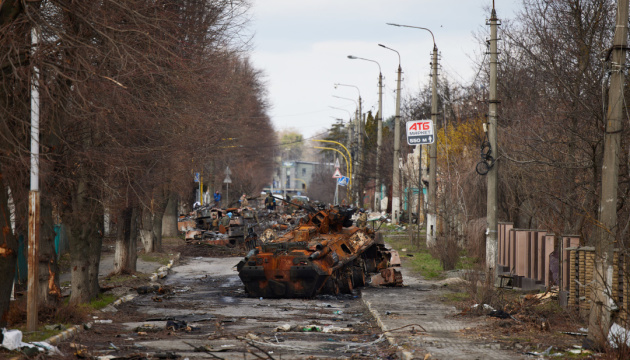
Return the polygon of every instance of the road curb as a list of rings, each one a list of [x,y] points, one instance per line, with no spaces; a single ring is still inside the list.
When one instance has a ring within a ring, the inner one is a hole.
[[[84,330],[84,325],[75,325],[58,334],[51,337],[45,340],[44,341],[52,345],[56,345],[61,342],[67,340],[71,338],[79,332]],[[128,301],[133,300],[136,296],[132,294],[128,294],[117,299],[110,305],[116,306]],[[167,272],[175,265],[179,262],[181,255],[178,251],[166,267],[168,269]]]
[[[397,344],[396,339],[388,332],[387,326],[383,322],[378,311],[372,307],[370,302],[361,297],[362,301],[367,307],[372,316],[376,319],[378,325],[383,332],[385,332],[384,335],[391,346],[397,347],[399,355],[402,360],[412,360],[413,356],[410,352],[405,350]]]
[[[159,280],[163,279],[168,276],[169,273],[174,265],[178,264],[180,259],[181,253],[177,252],[179,253],[174,254],[173,258],[171,259],[167,265],[161,266],[150,276],[150,280],[153,282],[157,282]]]
[[[74,336],[78,332],[83,330],[83,326],[81,325],[75,325],[58,334],[51,337],[45,340],[44,341],[52,345],[56,345],[62,341],[67,340]]]

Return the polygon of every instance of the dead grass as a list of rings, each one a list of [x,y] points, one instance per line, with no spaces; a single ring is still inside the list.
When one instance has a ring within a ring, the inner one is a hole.
[[[436,240],[439,246],[435,246],[430,249],[431,256],[434,258],[439,259],[443,270],[453,270],[460,261],[460,249],[458,245],[458,239],[454,236],[438,236]]]
[[[170,254],[164,253],[143,253],[145,254],[140,254],[139,257],[140,258],[144,261],[149,262],[153,262],[158,263],[162,265],[168,265],[168,264],[170,260]]]
[[[59,304],[46,306],[40,306],[38,310],[38,321],[42,324],[80,324],[86,322],[89,318],[90,309],[82,305],[72,305],[61,302]],[[12,302],[9,310],[7,319],[9,327],[16,328],[25,327],[27,315],[25,299],[21,299]]]

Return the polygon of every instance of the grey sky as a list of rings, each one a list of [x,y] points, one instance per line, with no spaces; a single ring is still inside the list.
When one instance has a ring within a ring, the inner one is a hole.
[[[329,108],[335,106],[354,113],[356,105],[350,101],[334,98],[333,95],[357,99],[358,91],[351,87],[334,88],[335,83],[350,84],[358,87],[363,100],[363,110],[378,110],[378,66],[371,62],[347,59],[347,54],[379,61],[384,77],[383,114],[385,118],[394,115],[397,60],[397,54],[376,45],[381,43],[400,52],[403,72],[403,95],[417,92],[422,85],[429,82],[432,41],[431,34],[423,30],[394,27],[385,23],[394,23],[431,28],[441,55],[442,77],[446,72],[448,79],[468,86],[478,70],[471,59],[480,51],[472,34],[482,28],[487,31],[485,24],[492,0],[253,0],[250,29],[254,32],[252,62],[265,73],[271,107],[270,114],[276,130],[295,128],[307,137],[320,133],[338,118],[349,120],[348,112]],[[511,18],[521,1],[496,0],[495,5],[499,19]]]

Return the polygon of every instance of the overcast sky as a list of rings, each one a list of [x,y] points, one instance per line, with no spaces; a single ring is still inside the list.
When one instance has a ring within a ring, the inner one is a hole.
[[[251,58],[255,66],[264,72],[271,108],[269,112],[276,130],[291,128],[298,129],[306,138],[320,133],[341,117],[346,123],[350,116],[347,111],[354,113],[356,106],[354,102],[333,97],[333,95],[358,100],[359,92],[353,87],[341,86],[335,89],[335,83],[358,86],[363,102],[364,113],[371,109],[375,115],[378,108],[378,65],[372,62],[347,59],[348,54],[377,61],[380,65],[384,78],[383,107],[384,119],[394,115],[395,107],[396,72],[398,65],[398,57],[395,52],[379,47],[379,42],[400,52],[403,74],[403,96],[415,93],[430,80],[430,57],[433,46],[431,34],[423,30],[390,26],[385,23],[395,23],[429,28],[433,32],[441,57],[442,77],[446,72],[448,79],[469,86],[478,69],[473,61],[480,49],[472,34],[480,30],[489,32],[489,27],[485,25],[493,0],[253,0],[250,29],[254,34]],[[517,0],[496,0],[495,5],[499,19],[511,19],[521,3]],[[331,106],[347,110],[332,110]]]

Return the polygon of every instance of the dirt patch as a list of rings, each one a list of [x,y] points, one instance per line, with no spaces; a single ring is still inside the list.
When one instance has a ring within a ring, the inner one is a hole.
[[[523,321],[516,321],[512,319],[499,319],[491,317],[485,317],[483,321],[483,325],[473,328],[468,328],[462,331],[462,335],[469,338],[478,339],[485,341],[491,340],[500,344],[502,348],[515,350],[524,352],[533,351],[543,351],[552,345],[556,349],[563,350],[569,348],[574,345],[581,345],[583,338],[564,334],[561,331],[576,331],[575,327],[569,322],[565,321],[560,321],[555,323],[550,330],[542,330],[539,322]]]

